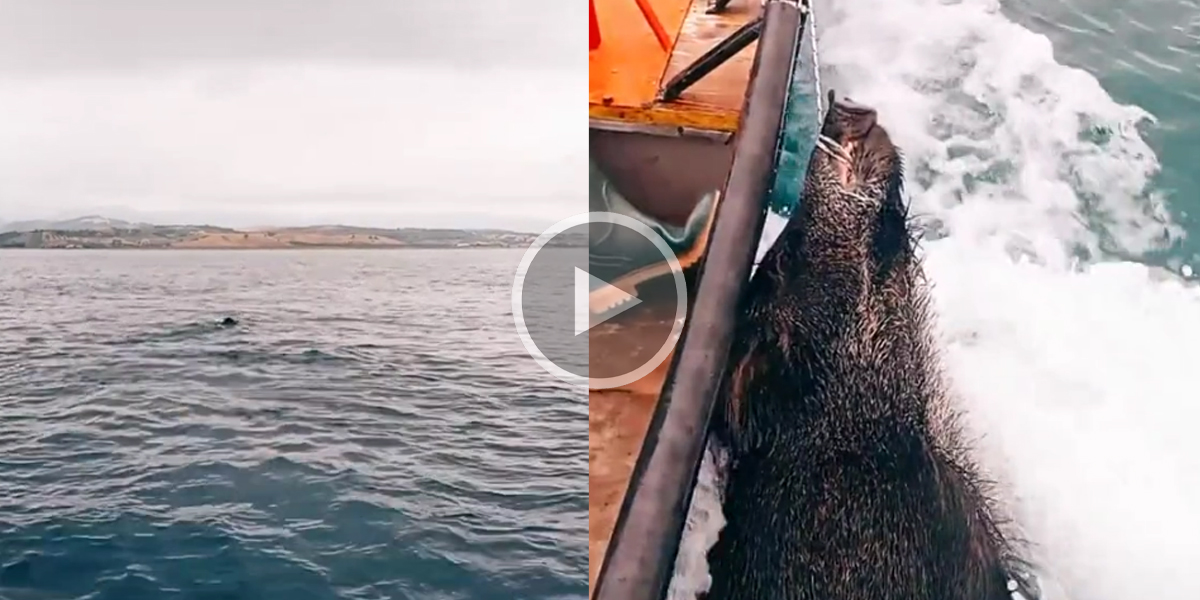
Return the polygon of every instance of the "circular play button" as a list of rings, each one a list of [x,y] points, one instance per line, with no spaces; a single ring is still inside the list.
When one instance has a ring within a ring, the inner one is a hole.
[[[585,384],[591,389],[619,388],[638,381],[658,368],[670,355],[681,334],[687,310],[686,282],[676,251],[664,237],[642,221],[626,215],[607,212],[590,212],[564,219],[543,232],[527,250],[517,270],[512,293],[512,310],[520,339],[533,358],[552,375],[573,384]]]

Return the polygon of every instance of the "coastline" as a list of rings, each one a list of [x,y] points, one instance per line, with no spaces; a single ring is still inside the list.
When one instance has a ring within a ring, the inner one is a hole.
[[[0,247],[0,252],[9,251],[19,252],[26,251],[70,251],[75,252],[98,251],[120,251],[124,252],[169,251],[185,252],[208,251],[276,251],[299,250],[324,251],[353,250],[390,251],[419,250],[460,250],[467,251],[490,250],[526,250],[529,246],[484,246],[394,245],[295,245],[293,246],[130,246],[98,247],[26,247],[20,246]],[[549,245],[546,247],[561,248],[587,248],[586,244],[572,244],[568,245]]]
[[[422,249],[529,248],[541,234],[503,230],[438,229],[405,228],[389,229],[338,225],[244,230],[206,225],[174,225],[122,224],[117,226],[58,227],[0,231],[0,249],[45,249],[68,250],[99,249],[144,250],[190,250],[341,249]],[[554,247],[584,247],[588,245],[587,234],[568,234],[555,237],[548,245]]]

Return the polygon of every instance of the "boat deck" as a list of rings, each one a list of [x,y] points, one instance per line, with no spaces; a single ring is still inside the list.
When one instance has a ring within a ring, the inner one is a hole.
[[[635,382],[618,389],[591,390],[589,396],[589,590],[594,589],[594,583],[605,556],[634,469],[673,359],[671,354],[650,374]],[[676,306],[673,294],[666,298],[641,295],[643,303],[589,330],[589,361],[594,372],[598,363],[603,363],[601,370],[609,372],[629,372],[646,362],[660,350],[662,341],[668,338],[676,317]],[[695,272],[706,255],[710,234],[720,202],[720,198],[712,204],[705,227],[690,248],[676,255],[681,267],[687,272]]]
[[[589,590],[593,587],[608,546],[631,476],[656,406],[671,361],[669,357],[658,369],[637,382],[623,388],[610,390],[591,390],[589,397]],[[647,359],[657,351],[655,347],[672,327],[674,307],[655,306],[642,311],[640,306],[589,331],[589,357],[591,361],[628,361],[635,365]],[[653,344],[640,344],[640,340],[655,340]]]
[[[759,0],[734,0],[723,14],[707,15],[708,0],[646,0],[661,28],[658,36],[635,0],[593,0],[600,36],[600,46],[590,51],[590,89],[591,157],[601,165],[623,195],[644,212],[668,223],[683,224],[702,194],[722,188],[733,153],[728,141],[738,127],[756,47],[753,43],[688,88],[678,99],[667,103],[660,98],[664,84],[742,26],[757,17],[761,9]],[[591,391],[589,398],[589,592],[592,592],[671,364],[670,357],[648,376],[622,389]],[[674,321],[674,300],[669,308],[647,301],[589,331],[589,356],[594,366],[600,360],[604,371],[615,372],[619,363],[639,364],[656,353]],[[711,214],[702,241],[678,257],[685,270],[702,260],[713,218]]]
[[[756,44],[750,45],[690,87],[678,100],[667,102],[658,99],[665,83],[738,28],[757,17],[761,9],[758,0],[736,0],[721,14],[707,15],[708,0],[649,0],[654,12],[669,37],[670,49],[664,49],[634,0],[596,0],[595,8],[601,32],[601,45],[590,53],[590,115],[592,119],[632,124],[681,127],[720,132],[736,131]]]

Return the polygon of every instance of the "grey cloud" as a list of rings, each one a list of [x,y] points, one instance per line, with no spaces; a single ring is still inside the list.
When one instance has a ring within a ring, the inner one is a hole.
[[[583,65],[578,37],[585,9],[582,0],[208,0],[0,0],[0,73],[39,75],[62,72],[169,69],[177,66],[257,62],[364,62],[389,64],[422,62],[473,67],[516,65],[558,67]]]
[[[585,209],[582,195],[587,147],[580,102],[587,77],[582,49],[583,0],[426,0],[192,0],[0,0],[0,220],[136,211],[161,220],[196,220],[235,225],[334,221],[381,224],[474,226],[490,218],[500,226],[541,227]]]
[[[81,214],[97,212],[93,207],[118,205],[138,210],[200,211],[211,219],[241,221],[241,213],[273,214],[280,220],[301,216],[310,221],[391,219],[413,224],[429,222],[437,215],[493,214],[499,217],[539,217],[545,225],[583,209],[586,135],[575,101],[586,80],[585,72],[510,69],[464,75],[446,67],[279,68],[260,69],[249,76],[237,69],[208,69],[155,78],[133,77],[76,78],[0,83],[0,157],[0,220],[39,217],[49,208]],[[473,94],[474,85],[488,89],[485,102]]]

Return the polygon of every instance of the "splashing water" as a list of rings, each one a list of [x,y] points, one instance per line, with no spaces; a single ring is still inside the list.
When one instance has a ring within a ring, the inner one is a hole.
[[[1144,110],[1115,102],[1092,75],[1056,62],[1049,40],[1007,19],[994,0],[841,0],[817,3],[823,84],[879,110],[881,121],[906,154],[907,187],[914,213],[926,227],[923,249],[936,303],[947,371],[960,395],[982,466],[1002,483],[1021,534],[1031,541],[1045,598],[1100,600],[1200,598],[1200,579],[1188,575],[1200,556],[1200,442],[1191,425],[1199,415],[1190,370],[1200,363],[1200,296],[1187,266],[1176,265],[1184,276],[1134,261],[1144,253],[1163,248],[1184,235],[1168,214],[1165,199],[1150,186],[1160,163],[1137,129],[1154,121]],[[717,517],[693,522],[681,555],[710,543],[724,520]],[[676,599],[707,587],[706,569],[680,569],[671,592]],[[720,502],[706,464],[691,515],[709,515]],[[772,216],[763,236],[767,244],[777,235],[784,219]]]

